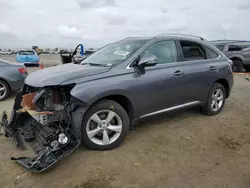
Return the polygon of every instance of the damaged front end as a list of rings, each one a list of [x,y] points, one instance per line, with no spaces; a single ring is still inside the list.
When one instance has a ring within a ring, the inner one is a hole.
[[[10,120],[8,121],[7,115],[4,111],[1,122],[1,132],[9,139],[13,140],[18,148],[25,149],[31,148],[36,154],[36,156],[32,158],[26,157],[20,157],[18,158],[12,157],[12,159],[22,165],[29,170],[33,172],[41,172],[46,170],[62,158],[74,152],[81,142],[78,130],[72,126],[72,112],[77,107],[70,95],[70,91],[75,85],[49,87],[43,88],[36,88],[25,85],[20,93],[16,97]]]

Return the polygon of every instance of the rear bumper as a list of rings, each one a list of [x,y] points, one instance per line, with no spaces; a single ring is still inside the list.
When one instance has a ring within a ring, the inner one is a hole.
[[[45,134],[42,127],[38,126],[32,123],[35,120],[27,114],[18,112],[20,108],[22,97],[22,93],[18,93],[16,97],[14,105],[11,116],[9,122],[7,115],[4,111],[0,120],[0,124],[1,132],[4,136],[8,138],[14,142],[17,148],[24,150],[28,148],[32,148],[36,155],[35,157],[12,157],[11,160],[15,161],[24,167],[28,170],[32,172],[42,172],[47,170],[51,167],[57,162],[63,158],[73,153],[77,149],[81,142],[80,138],[76,136],[74,129],[66,129],[62,131],[68,139],[66,143],[58,145],[52,148],[51,146],[53,142],[58,141],[59,137],[62,132],[58,132],[48,135]]]

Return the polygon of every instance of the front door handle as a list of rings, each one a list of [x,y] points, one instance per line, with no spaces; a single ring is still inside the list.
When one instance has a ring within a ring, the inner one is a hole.
[[[178,71],[175,71],[174,75],[175,77],[179,77],[183,75],[185,73],[180,70],[176,70]]]
[[[212,71],[216,70],[216,67],[214,66],[210,66],[209,70]]]

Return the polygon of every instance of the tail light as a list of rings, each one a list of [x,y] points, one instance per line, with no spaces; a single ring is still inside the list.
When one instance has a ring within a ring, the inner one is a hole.
[[[21,67],[23,68],[19,68],[18,71],[22,74],[28,74],[27,69],[28,68]]]

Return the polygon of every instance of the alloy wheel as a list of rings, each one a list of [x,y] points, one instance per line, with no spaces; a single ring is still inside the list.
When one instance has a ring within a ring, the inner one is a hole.
[[[121,134],[123,126],[122,121],[119,115],[113,111],[109,110],[102,110],[93,114],[89,119],[87,123],[86,130],[88,137],[92,142],[98,145],[108,145],[114,142],[118,139]]]
[[[5,97],[7,90],[6,86],[4,84],[0,83],[0,99],[3,99]]]
[[[224,100],[224,94],[222,90],[223,89],[217,88],[219,89],[216,89],[212,95],[212,99],[211,106],[212,110],[215,111],[215,112],[220,110],[223,104]]]

